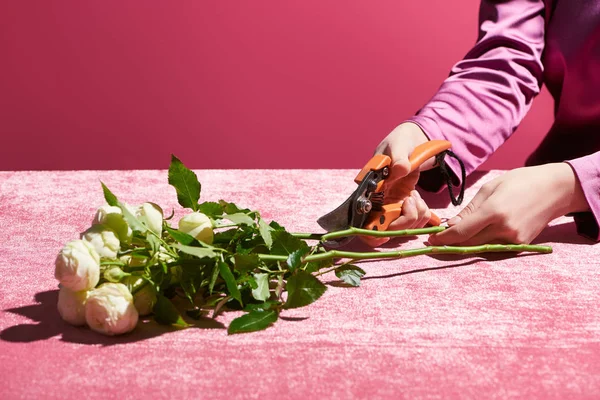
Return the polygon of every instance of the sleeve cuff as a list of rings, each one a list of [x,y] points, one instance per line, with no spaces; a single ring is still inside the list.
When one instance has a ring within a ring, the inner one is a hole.
[[[446,187],[446,183],[438,167],[433,169],[421,172],[418,186],[429,192],[441,193]],[[446,140],[451,142],[453,141],[443,135],[437,123],[433,119],[417,115],[403,122],[412,123],[418,126],[430,140]],[[450,157],[446,157],[446,163],[451,174],[453,185],[458,187],[462,184],[461,175],[461,168],[456,159]],[[459,158],[463,159],[462,156],[452,149]]]
[[[574,220],[576,224],[578,233],[595,241],[600,241],[600,231],[599,227],[600,217],[600,152],[591,155],[568,161],[567,162],[572,168],[580,184],[587,202],[590,208],[591,212],[585,212],[573,213]]]

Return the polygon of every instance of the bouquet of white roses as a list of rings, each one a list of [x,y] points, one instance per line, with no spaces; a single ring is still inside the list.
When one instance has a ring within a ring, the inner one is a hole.
[[[106,204],[97,210],[92,226],[81,234],[81,238],[67,243],[57,256],[54,275],[59,282],[58,310],[63,319],[73,325],[88,325],[92,330],[108,335],[122,334],[135,329],[139,316],[152,316],[158,323],[186,327],[191,319],[197,319],[212,311],[213,318],[224,309],[243,310],[244,314],[233,320],[227,329],[230,334],[265,329],[276,322],[282,310],[305,306],[317,300],[327,288],[317,277],[331,271],[349,286],[358,286],[365,272],[351,262],[361,259],[396,258],[432,253],[471,254],[485,252],[523,251],[550,252],[551,247],[526,245],[489,245],[469,247],[426,247],[407,250],[363,253],[327,250],[324,245],[327,240],[351,235],[394,236],[421,234],[436,232],[445,228],[439,227],[399,231],[377,232],[353,228],[324,234],[292,234],[274,221],[268,223],[262,219],[259,212],[241,208],[226,201],[199,203],[201,186],[194,172],[186,167],[173,155],[167,178],[176,191],[179,205],[191,211],[179,220],[176,227],[172,225],[173,213],[166,218],[160,205],[148,202],[134,208],[122,202],[102,183]],[[185,299],[188,305],[185,310],[178,309],[171,300],[177,297]],[[317,244],[309,245],[305,240],[316,240]]]

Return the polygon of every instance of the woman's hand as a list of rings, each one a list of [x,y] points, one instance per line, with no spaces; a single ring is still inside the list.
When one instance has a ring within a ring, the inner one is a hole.
[[[488,243],[506,243],[529,244],[552,220],[568,213],[590,210],[573,169],[566,163],[554,163],[539,166],[520,168],[508,172],[484,185],[468,205],[455,217],[448,221],[450,228],[437,234],[430,236],[429,241],[432,245],[448,245],[452,244],[469,245],[476,245]]]
[[[419,169],[410,173],[411,166],[409,160],[410,155],[417,146],[429,140],[422,130],[416,124],[406,123],[400,125],[391,132],[378,146],[375,153],[388,155],[392,159],[391,174],[395,177],[404,177],[399,180],[394,179],[393,188],[384,185],[383,189],[385,193],[386,203],[403,202],[401,216],[389,225],[389,230],[398,230],[425,227],[431,216],[431,212],[417,191],[414,189],[419,178]],[[430,169],[434,163],[433,158],[421,166],[421,170]]]

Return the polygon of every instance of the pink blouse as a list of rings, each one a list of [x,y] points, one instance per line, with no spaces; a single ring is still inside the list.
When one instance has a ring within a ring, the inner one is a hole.
[[[529,109],[542,84],[546,84],[555,101],[555,121],[547,136],[527,161],[527,165],[567,161],[576,173],[592,212],[575,214],[575,219],[580,233],[599,240],[600,204],[600,0],[481,0],[479,39],[462,61],[458,62],[433,98],[413,117],[408,120],[419,125],[430,139],[447,139],[453,144],[453,151],[464,161],[467,174],[471,173],[491,155],[515,130]],[[446,158],[455,175],[460,176],[460,168],[454,159]]]

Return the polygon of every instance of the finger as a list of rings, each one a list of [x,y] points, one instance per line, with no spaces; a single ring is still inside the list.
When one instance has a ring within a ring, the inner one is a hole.
[[[410,196],[405,199],[403,203],[400,217],[393,221],[388,228],[388,230],[392,230],[411,229],[415,224],[418,220],[418,213],[415,202],[415,200]]]
[[[419,178],[419,171],[415,171],[405,176],[401,177],[400,174],[394,168],[389,178],[384,181],[383,190],[385,194],[385,203],[400,203],[409,196],[414,190]]]
[[[411,196],[415,199],[417,211],[418,211],[418,221],[413,225],[417,228],[424,227],[429,221],[431,217],[431,212],[429,208],[418,192],[415,190],[411,192]]]
[[[485,200],[494,192],[495,186],[486,185],[481,188],[473,198],[459,213],[459,214],[452,218],[446,223],[451,227],[457,224],[467,216],[473,213],[478,210]]]
[[[429,241],[432,245],[447,245],[465,242],[473,237],[493,222],[492,214],[486,211],[484,206],[479,208],[462,218],[459,222],[447,229],[439,233],[430,236]]]
[[[455,243],[464,246],[476,246],[484,244],[503,244],[508,242],[502,237],[502,233],[497,225],[492,224],[487,226],[478,233],[469,239],[465,241],[460,243]]]

